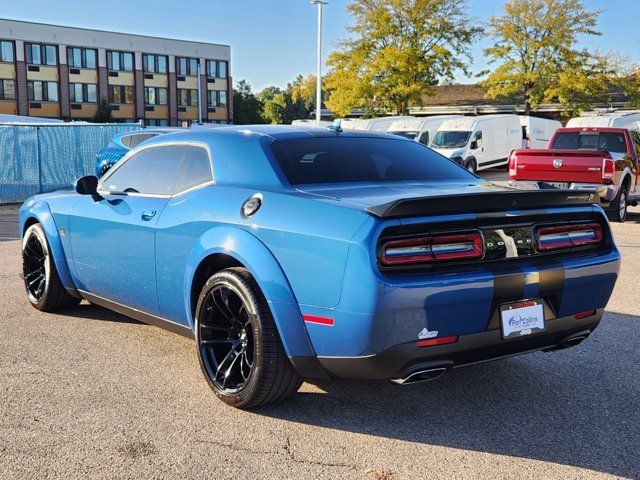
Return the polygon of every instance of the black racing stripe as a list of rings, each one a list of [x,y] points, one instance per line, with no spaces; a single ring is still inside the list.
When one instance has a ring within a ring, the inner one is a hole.
[[[533,260],[532,265],[539,270],[539,297],[546,299],[557,317],[560,308],[565,284],[565,267],[559,262],[546,260]]]
[[[522,269],[516,266],[511,266],[508,268],[489,267],[488,270],[494,275],[494,286],[492,303],[490,313],[491,316],[487,326],[487,330],[495,330],[500,328],[499,311],[500,306],[506,303],[523,300],[524,296],[526,279],[525,274]]]

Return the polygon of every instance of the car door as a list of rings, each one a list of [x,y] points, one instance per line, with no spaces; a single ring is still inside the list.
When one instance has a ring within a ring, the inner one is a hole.
[[[473,133],[471,139],[470,146],[474,146],[476,147],[470,150],[470,156],[474,156],[476,160],[476,166],[479,167],[486,161],[485,146],[484,147],[483,130],[478,130]]]
[[[640,194],[638,183],[640,179],[640,132],[632,130],[630,131],[635,157],[633,163],[634,170],[632,173],[634,179],[633,183],[634,183],[631,187],[631,191],[636,195]]]
[[[74,271],[79,288],[91,294],[149,313],[158,314],[159,310],[156,282],[155,255],[155,226],[161,212],[172,194],[181,162],[183,150],[180,146],[153,145],[136,152],[103,178],[98,187],[102,200],[96,201],[89,196],[80,197],[70,218],[69,229]]]

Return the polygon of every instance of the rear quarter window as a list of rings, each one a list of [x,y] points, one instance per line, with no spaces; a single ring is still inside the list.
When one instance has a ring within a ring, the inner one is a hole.
[[[326,137],[276,141],[271,144],[271,149],[282,171],[291,185],[321,183],[415,181],[450,180],[468,181],[477,178],[453,162],[421,144],[417,142],[382,138],[362,138],[346,137]]]

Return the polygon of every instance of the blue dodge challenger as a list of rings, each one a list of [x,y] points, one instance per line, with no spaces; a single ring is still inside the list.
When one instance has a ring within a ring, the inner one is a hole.
[[[576,345],[590,335],[599,323],[618,276],[620,259],[605,215],[591,192],[557,190],[515,191],[491,185],[417,142],[383,134],[281,126],[230,126],[212,130],[174,132],[155,137],[136,146],[99,180],[91,175],[78,180],[74,191],[36,195],[22,206],[20,218],[24,281],[29,302],[40,311],[56,311],[74,307],[82,299],[195,339],[203,374],[216,395],[231,406],[249,408],[280,401],[294,394],[304,379],[386,379],[402,385],[434,379],[456,367],[538,350],[550,351]]]

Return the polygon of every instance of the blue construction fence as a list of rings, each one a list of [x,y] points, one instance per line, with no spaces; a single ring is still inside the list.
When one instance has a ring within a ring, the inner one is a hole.
[[[96,160],[97,153],[108,144],[109,140],[116,134],[141,129],[139,124],[70,124],[30,124],[26,125],[0,124],[0,204],[21,202],[35,194],[70,188],[78,177],[95,174]]]

